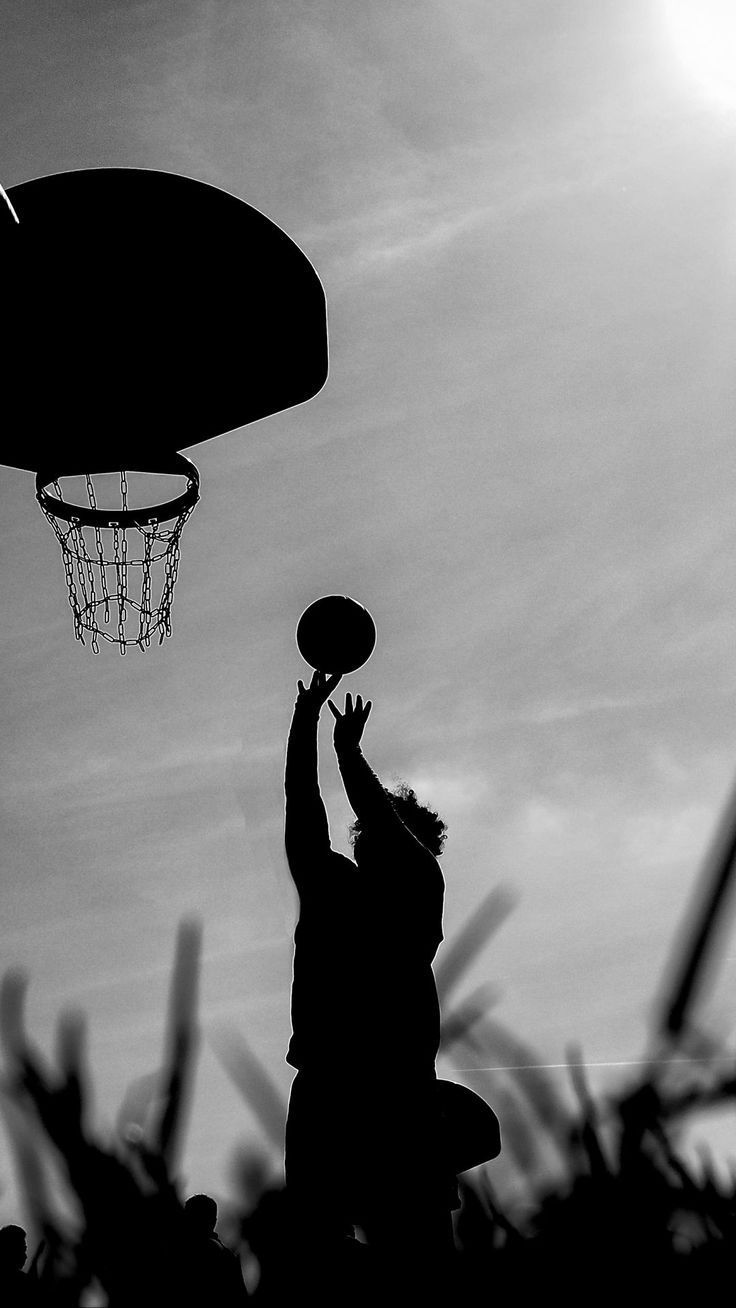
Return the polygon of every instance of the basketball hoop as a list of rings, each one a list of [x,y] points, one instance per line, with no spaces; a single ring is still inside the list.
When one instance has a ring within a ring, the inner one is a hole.
[[[59,542],[65,567],[69,602],[74,618],[75,637],[85,645],[85,632],[89,632],[92,651],[99,654],[99,638],[118,646],[121,656],[133,644],[144,652],[157,632],[160,645],[171,632],[170,615],[178,569],[181,532],[199,497],[199,472],[182,454],[174,453],[164,462],[137,471],[187,477],[187,489],[179,496],[159,505],[137,508],[130,505],[128,470],[119,470],[119,505],[112,508],[97,507],[98,492],[91,473],[82,473],[88,504],[78,504],[65,500],[60,482],[62,469],[42,469],[36,477],[36,497]]]
[[[272,220],[232,194],[204,182],[171,173],[122,167],[81,169],[33,179],[0,191],[0,244],[3,256],[3,312],[0,323],[3,388],[0,464],[36,475],[36,497],[61,546],[76,638],[98,653],[102,639],[125,650],[168,637],[182,529],[198,498],[199,472],[180,452],[306,402],[324,386],[329,363],[324,289],[306,255]]]

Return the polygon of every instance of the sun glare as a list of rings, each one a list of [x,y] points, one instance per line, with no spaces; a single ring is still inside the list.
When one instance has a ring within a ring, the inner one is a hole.
[[[736,108],[736,0],[661,0],[662,8],[669,33],[679,58],[685,68],[709,98],[725,107]]]

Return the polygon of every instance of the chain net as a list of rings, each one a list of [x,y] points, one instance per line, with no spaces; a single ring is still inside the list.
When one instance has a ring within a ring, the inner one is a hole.
[[[93,653],[99,653],[99,639],[118,645],[121,656],[134,644],[143,652],[157,633],[159,645],[171,632],[171,608],[179,564],[181,532],[194,507],[194,502],[163,522],[153,516],[140,524],[124,525],[108,520],[109,515],[100,512],[100,521],[94,525],[84,524],[72,514],[68,520],[58,517],[41,501],[42,511],[52,527],[60,544],[65,568],[69,603],[73,613],[75,637],[84,645],[87,632]],[[85,478],[89,510],[98,513],[94,484],[88,473]],[[125,471],[120,473],[121,511],[128,511],[128,485]],[[59,502],[64,499],[59,480],[52,483]]]

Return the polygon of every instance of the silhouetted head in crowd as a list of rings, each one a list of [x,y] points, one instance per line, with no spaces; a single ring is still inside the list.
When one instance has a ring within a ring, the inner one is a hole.
[[[189,1197],[184,1206],[185,1217],[191,1230],[199,1235],[208,1236],[214,1233],[217,1220],[218,1209],[216,1201],[208,1195],[200,1194]]]
[[[8,1225],[0,1229],[0,1274],[6,1274],[13,1271],[19,1271],[23,1269],[27,1258],[27,1245],[26,1234],[22,1227],[14,1225]]]
[[[393,791],[383,786],[385,792],[403,823],[429,852],[438,857],[442,854],[447,830],[446,825],[434,810],[419,803],[415,792],[406,783],[400,783]],[[372,833],[363,830],[359,818],[349,828],[349,835],[357,863],[372,856],[374,849]],[[376,855],[380,857],[382,852],[380,848],[375,848]]]

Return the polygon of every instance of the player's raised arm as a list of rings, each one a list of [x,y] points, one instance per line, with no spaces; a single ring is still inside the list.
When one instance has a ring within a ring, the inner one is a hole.
[[[287,744],[285,778],[285,837],[287,857],[291,872],[298,884],[302,871],[312,863],[316,856],[330,851],[329,825],[319,786],[317,736],[319,717],[322,707],[341,679],[340,673],[330,676],[316,670],[307,689],[300,680]]]
[[[361,825],[374,824],[389,825],[414,840],[399,818],[383,786],[363,755],[360,744],[364,728],[372,708],[372,701],[363,702],[362,696],[358,695],[354,705],[351,694],[347,694],[343,714],[330,699],[329,707],[335,720],[333,738],[339,767],[349,802]]]

